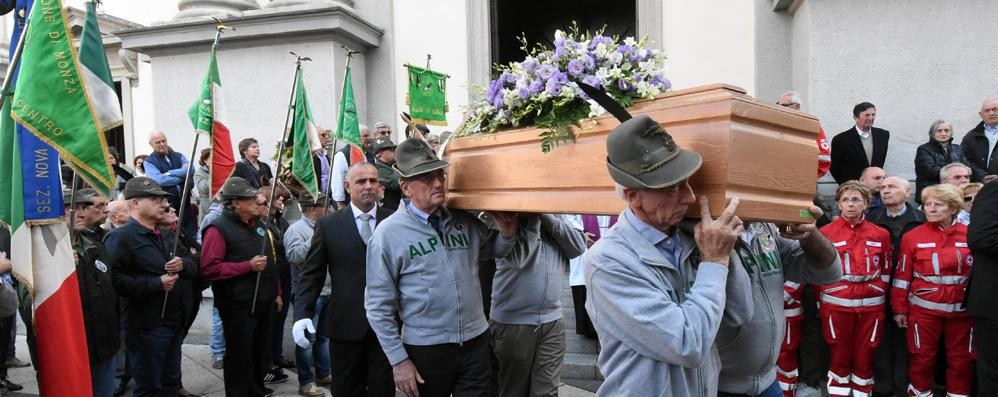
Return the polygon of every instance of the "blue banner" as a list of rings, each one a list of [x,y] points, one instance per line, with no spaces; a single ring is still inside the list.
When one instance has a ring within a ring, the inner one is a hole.
[[[20,153],[22,162],[25,221],[58,218],[64,216],[61,177],[61,169],[57,150],[46,144],[20,125],[17,125],[17,134],[20,141]]]
[[[25,220],[44,220],[58,218],[64,216],[62,190],[60,161],[56,150],[39,139],[21,125],[17,125],[17,138],[20,144],[20,154],[22,161]],[[33,1],[29,0],[17,0],[15,10],[15,25],[11,37],[10,56],[12,57],[21,34]],[[16,70],[13,79],[15,85],[17,80]]]

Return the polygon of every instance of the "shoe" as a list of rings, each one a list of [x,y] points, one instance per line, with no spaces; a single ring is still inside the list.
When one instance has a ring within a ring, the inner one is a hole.
[[[183,397],[202,397],[201,395],[189,392],[185,388],[181,388],[178,392],[178,396]]]
[[[0,384],[5,388],[10,391],[18,391],[23,389],[23,386],[21,385],[16,384],[7,379],[3,379],[5,380],[0,381]]]
[[[315,383],[320,386],[330,386],[332,383],[332,379],[330,374],[329,376],[318,378],[316,379]]]
[[[307,384],[300,386],[298,394],[304,396],[309,396],[314,397],[325,396],[325,392],[318,388],[315,383],[307,383]]]
[[[298,368],[293,360],[288,360],[281,358],[277,360],[276,360],[274,364],[278,367],[281,368],[289,369],[293,369]]]
[[[224,357],[222,356],[218,356],[214,358],[213,359],[212,368],[215,369],[223,369],[224,367]]]
[[[16,357],[14,357],[5,361],[4,365],[8,368],[19,368],[31,366],[31,362],[25,362]]]
[[[276,368],[265,375],[263,380],[265,384],[273,384],[282,383],[286,381],[289,376],[283,373],[283,372],[280,368]]]
[[[274,390],[269,388],[264,388],[265,394],[264,392],[264,397],[272,397],[274,394]]]
[[[810,386],[801,382],[797,384],[795,391],[795,395],[798,397],[821,397],[824,395],[821,389]]]

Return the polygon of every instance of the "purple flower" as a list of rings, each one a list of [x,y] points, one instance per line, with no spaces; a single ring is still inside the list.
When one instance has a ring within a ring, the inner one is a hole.
[[[518,96],[522,99],[526,100],[530,95],[530,93],[528,87],[519,87],[516,92]]]
[[[612,38],[600,35],[601,36],[596,36],[591,39],[589,46],[589,50],[591,51],[595,49],[600,43],[612,44],[613,42]]]
[[[538,66],[538,64],[536,60],[532,59],[528,59],[520,63],[520,67],[524,69],[527,73],[533,73],[534,71]]]
[[[557,61],[562,58],[565,54],[565,50],[564,46],[560,45],[556,45],[556,46],[553,52],[552,60]]]
[[[532,81],[528,89],[530,94],[531,95],[535,95],[541,91],[544,87],[544,81],[540,79],[537,79]]]
[[[497,95],[501,96],[501,82],[498,80],[492,80],[489,84],[485,96],[487,102],[492,103]]]
[[[591,75],[588,75],[582,79],[582,82],[588,85],[592,86],[596,88],[601,88],[602,86],[600,79],[595,76]]]
[[[549,79],[557,70],[554,66],[550,65],[541,65],[534,74],[538,77],[545,80]]]
[[[569,62],[567,69],[569,73],[574,77],[577,77],[582,74],[584,70],[584,66],[582,62],[578,60],[573,60]]]
[[[649,83],[659,87],[662,91],[671,88],[671,82],[663,75],[654,75],[649,79]]]
[[[546,91],[549,95],[553,96],[557,96],[561,91],[563,86],[567,81],[567,75],[563,72],[557,72],[552,75],[550,79],[547,80],[546,87]]]
[[[584,54],[581,59],[584,66],[586,70],[591,70],[595,68],[596,62],[594,57],[588,54]]]
[[[497,109],[502,109],[502,108],[504,104],[504,99],[502,94],[500,93],[500,94],[495,96],[493,100],[491,102],[493,107]]]
[[[623,79],[619,79],[618,82],[618,89],[623,92],[628,92],[633,91],[634,87],[634,86]]]

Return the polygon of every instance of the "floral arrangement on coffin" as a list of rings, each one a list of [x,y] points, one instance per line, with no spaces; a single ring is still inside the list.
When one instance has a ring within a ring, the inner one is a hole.
[[[644,98],[650,99],[670,88],[671,84],[664,74],[666,57],[663,51],[647,48],[647,36],[636,42],[632,36],[619,41],[617,37],[604,36],[602,30],[592,34],[588,32],[580,34],[574,24],[570,32],[556,31],[554,37],[554,49],[536,45],[531,49],[524,38],[522,49],[530,54],[522,61],[496,66],[497,79],[491,81],[486,89],[480,88],[483,98],[469,105],[470,116],[457,132],[458,136],[494,132],[500,129],[533,124],[542,129],[541,151],[548,152],[560,143],[575,141],[575,135],[572,128],[581,128],[580,120],[599,116],[606,111],[586,96],[578,86],[578,81],[605,90],[624,107],[630,106],[635,99]]]

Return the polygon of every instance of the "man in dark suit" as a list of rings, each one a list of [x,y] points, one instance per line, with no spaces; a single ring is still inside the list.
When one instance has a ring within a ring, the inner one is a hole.
[[[968,228],[968,236],[967,241],[974,258],[966,299],[967,310],[975,319],[976,323],[974,333],[983,337],[976,338],[978,396],[994,396],[998,394],[998,341],[993,336],[998,334],[998,306],[993,304],[998,292],[998,182],[993,181],[986,184],[982,190],[977,194],[971,214],[973,221]]]
[[[853,112],[855,126],[838,134],[833,138],[831,146],[831,161],[830,172],[838,185],[850,180],[858,180],[866,167],[884,167],[890,134],[887,130],[873,127],[876,115],[876,109],[874,105],[868,102],[862,102],[854,107]]]
[[[392,214],[390,210],[377,206],[379,182],[378,170],[372,163],[362,162],[350,166],[343,188],[349,193],[350,205],[318,220],[307,258],[301,269],[294,297],[294,316],[293,337],[299,346],[307,349],[309,342],[305,332],[317,332],[311,319],[314,315],[316,299],[321,292],[327,272],[331,282],[331,294],[318,328],[318,335],[329,337],[332,375],[332,394],[336,396],[395,396],[395,389],[391,367],[367,319],[364,304],[364,293],[366,285],[366,255],[367,243],[376,225]]]

